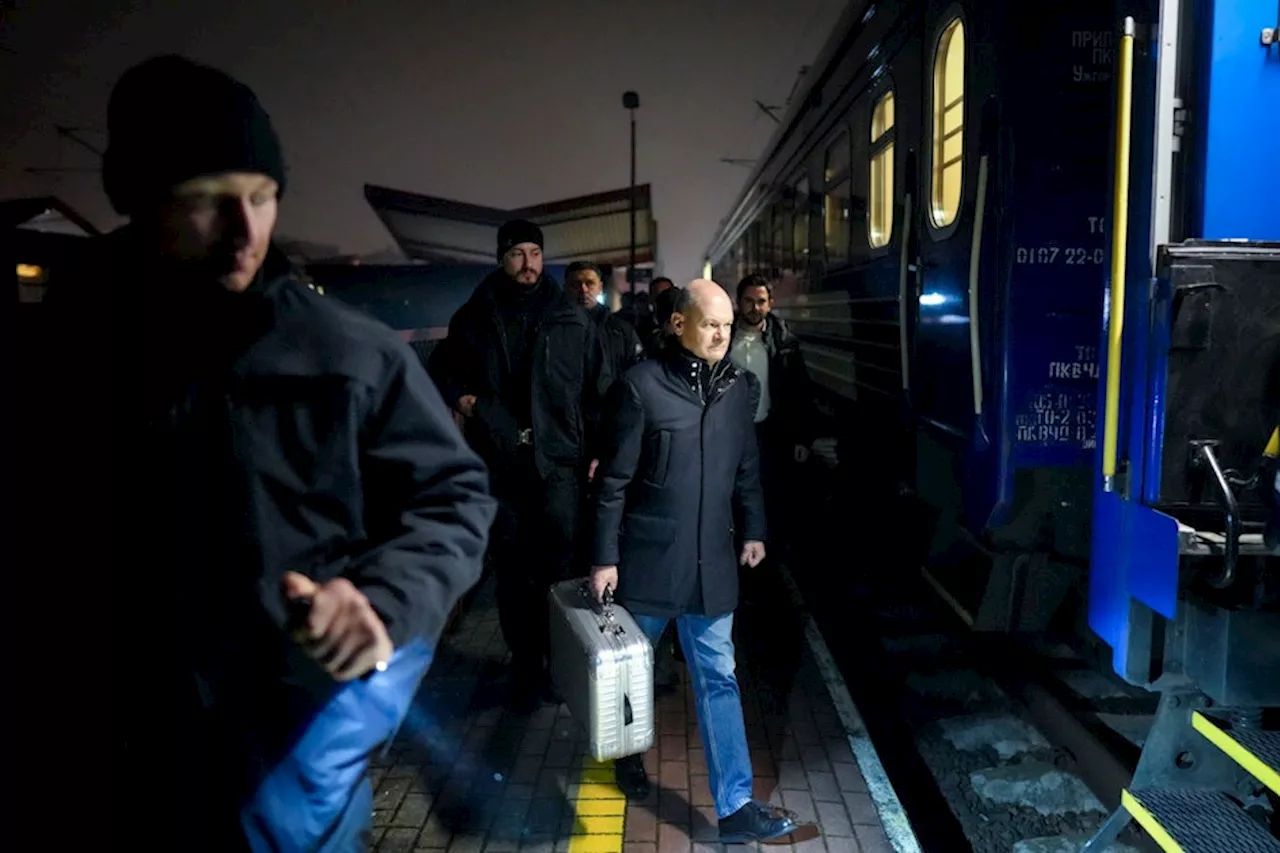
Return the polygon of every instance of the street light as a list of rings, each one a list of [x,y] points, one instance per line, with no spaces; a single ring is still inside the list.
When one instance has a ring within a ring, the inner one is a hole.
[[[627,277],[630,292],[635,293],[636,239],[636,125],[635,111],[639,108],[640,103],[638,94],[633,91],[628,91],[623,94],[622,104],[630,113],[630,251]]]

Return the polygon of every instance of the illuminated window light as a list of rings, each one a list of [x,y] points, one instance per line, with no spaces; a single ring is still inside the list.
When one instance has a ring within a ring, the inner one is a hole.
[[[45,271],[43,267],[36,265],[20,263],[16,265],[16,273],[18,279],[28,281],[42,281],[45,277]]]

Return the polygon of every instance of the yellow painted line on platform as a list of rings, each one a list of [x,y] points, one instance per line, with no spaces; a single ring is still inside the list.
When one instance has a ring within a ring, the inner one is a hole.
[[[626,799],[601,799],[599,800],[579,800],[576,807],[576,814],[583,817],[621,817],[625,814],[626,806]]]
[[[602,783],[611,786],[615,784],[614,774],[612,768],[598,767],[593,767],[595,766],[582,769],[580,780],[581,783]]]
[[[1193,727],[1260,782],[1277,794],[1280,794],[1280,771],[1269,766],[1213,721],[1196,710],[1192,716]]]
[[[612,762],[599,762],[587,757],[579,768],[573,804],[573,818],[568,853],[622,853],[625,831],[626,798],[615,784]]]
[[[1183,848],[1145,807],[1128,790],[1122,790],[1121,804],[1165,853],[1185,853]]]
[[[607,783],[587,782],[579,785],[577,800],[611,800],[622,795],[613,782]]]

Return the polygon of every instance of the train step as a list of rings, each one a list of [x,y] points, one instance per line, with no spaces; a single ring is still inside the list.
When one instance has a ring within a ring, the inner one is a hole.
[[[1216,791],[1188,790],[1137,790],[1122,792],[1122,810],[1132,817],[1165,853],[1280,853],[1280,842],[1224,794]]]
[[[1274,793],[1280,796],[1280,731],[1266,731],[1247,729],[1233,729],[1223,722],[1195,711],[1192,716],[1192,725],[1196,730]]]
[[[1225,552],[1226,536],[1220,532],[1197,529],[1179,521],[1179,553],[1186,556],[1222,556]],[[1274,552],[1267,547],[1262,533],[1242,533],[1237,539],[1239,555],[1243,557],[1254,556],[1268,556]]]

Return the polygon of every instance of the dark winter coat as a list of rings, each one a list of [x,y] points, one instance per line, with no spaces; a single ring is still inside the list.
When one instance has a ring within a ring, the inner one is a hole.
[[[65,279],[48,303],[50,324],[65,336],[49,354],[46,458],[58,499],[49,510],[63,519],[74,505],[85,517],[70,533],[93,537],[92,562],[71,564],[88,580],[109,584],[108,597],[96,605],[112,614],[109,634],[86,628],[96,641],[115,641],[108,660],[122,698],[118,732],[125,740],[167,750],[186,737],[213,737],[213,718],[222,741],[208,743],[213,755],[258,755],[268,767],[292,737],[302,708],[313,707],[338,686],[294,643],[280,579],[291,569],[322,583],[342,576],[366,595],[398,648],[419,637],[433,648],[453,607],[478,578],[494,512],[483,463],[466,445],[419,360],[387,327],[293,280],[285,256],[272,250],[258,282],[236,295],[153,266],[128,228],[103,240],[80,277]]]
[[[613,378],[619,377],[635,364],[644,359],[645,351],[635,327],[618,313],[612,312],[604,305],[591,312],[600,329]]]
[[[745,522],[741,539],[763,541],[767,535],[753,416],[759,393],[754,379],[724,359],[713,368],[674,345],[663,359],[645,361],[632,368],[612,390],[599,479],[593,564],[619,566],[618,602],[639,614],[674,616],[689,612],[717,617],[735,610],[738,596],[738,559],[734,521],[736,508]]]
[[[519,449],[521,429],[531,429],[534,458],[543,477],[555,466],[577,467],[594,458],[602,401],[612,379],[599,330],[585,310],[569,301],[555,281],[546,277],[536,285],[546,296],[539,302],[528,380],[532,386],[521,388],[510,357],[510,345],[495,293],[506,273],[499,269],[484,280],[451,320],[448,335],[436,348],[428,361],[432,376],[451,405],[465,395],[477,396],[474,413],[468,424],[468,438],[495,472],[510,466]],[[530,423],[523,423],[519,414],[527,398]]]
[[[800,342],[781,317],[770,315],[766,321],[763,338],[769,361],[768,379],[770,402],[770,412],[768,419],[776,434],[795,444],[809,446],[819,435],[819,424],[821,420],[816,410],[814,390],[800,346]],[[734,334],[739,332],[735,323]]]
[[[167,599],[167,607],[191,607],[183,617],[194,625],[202,615],[213,632],[253,634],[244,627],[260,618],[281,629],[288,619],[279,584],[285,571],[301,571],[320,583],[343,575],[366,594],[398,646],[419,635],[433,646],[454,604],[477,581],[495,508],[482,462],[467,446],[418,358],[387,327],[331,298],[324,298],[292,278],[286,258],[272,250],[259,281],[243,294],[180,295],[193,286],[177,281],[154,282],[126,298],[138,309],[123,321],[135,331],[117,352],[122,394],[117,399],[131,457],[124,460],[142,487],[131,500],[138,517],[130,573],[153,573],[162,594],[191,590],[191,601]]]

